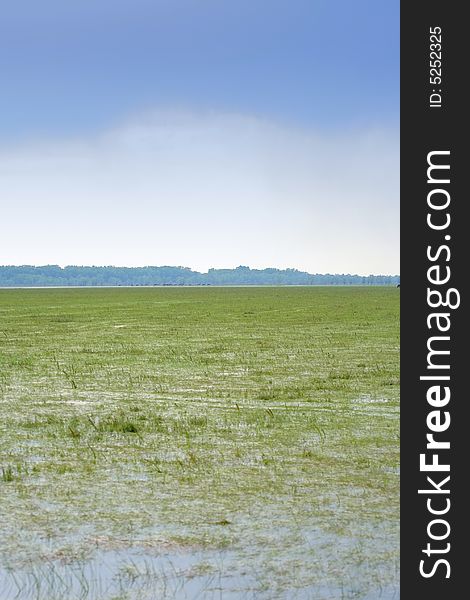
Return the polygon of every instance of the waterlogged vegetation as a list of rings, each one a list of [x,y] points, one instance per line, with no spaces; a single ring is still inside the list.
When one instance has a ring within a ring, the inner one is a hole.
[[[207,288],[0,290],[0,419],[1,435],[0,458],[0,598],[101,599],[212,598],[398,599],[398,400],[399,290],[392,288],[298,288]]]

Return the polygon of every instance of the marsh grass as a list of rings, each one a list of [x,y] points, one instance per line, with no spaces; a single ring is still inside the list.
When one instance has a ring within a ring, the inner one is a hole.
[[[398,291],[392,288],[172,288],[160,289],[0,290],[1,431],[0,464],[1,538],[0,562],[17,578],[20,587],[40,572],[43,586],[23,597],[52,598],[66,572],[54,566],[57,557],[72,570],[81,566],[85,598],[107,599],[106,592],[90,585],[90,564],[102,578],[98,557],[111,546],[148,561],[149,571],[155,568],[154,557],[170,551],[175,558],[203,553],[214,591],[200,597],[313,598],[350,598],[391,598],[397,585],[398,531]],[[145,598],[146,577],[122,571],[116,597]],[[168,597],[186,597],[192,573],[182,568],[168,580]],[[379,589],[393,590],[379,597]],[[146,571],[139,561],[138,573]],[[6,573],[0,569],[0,584]]]
[[[9,465],[5,467],[2,467],[2,481],[6,483],[12,482],[13,481],[15,477],[12,466],[10,465]]]

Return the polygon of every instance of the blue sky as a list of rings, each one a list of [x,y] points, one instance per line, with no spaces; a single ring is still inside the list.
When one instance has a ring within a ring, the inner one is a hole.
[[[399,2],[332,0],[217,0],[83,0],[70,2],[17,0],[2,7],[0,23],[0,68],[3,76],[0,100],[0,191],[10,237],[0,256],[0,263],[181,264],[203,269],[213,266],[291,266],[316,271],[397,272],[398,261]],[[143,224],[174,228],[178,213],[180,233],[173,249],[170,235],[163,246],[140,241]],[[330,223],[341,250],[316,246],[310,236]],[[242,215],[251,210],[254,235],[243,244]],[[76,215],[77,229],[62,239],[70,210]],[[352,152],[362,157],[362,175],[350,172]],[[357,206],[356,237],[342,215],[350,215]],[[351,245],[358,234],[371,239],[352,253]],[[213,214],[220,205],[231,217],[231,224]],[[208,232],[198,238],[190,230],[195,222]],[[295,228],[294,214],[300,224],[298,232],[283,232],[283,223]],[[126,255],[119,240],[125,235],[130,244]],[[88,248],[80,247],[88,223]],[[341,172],[350,171],[349,180],[340,185]],[[288,239],[279,253],[279,236]]]

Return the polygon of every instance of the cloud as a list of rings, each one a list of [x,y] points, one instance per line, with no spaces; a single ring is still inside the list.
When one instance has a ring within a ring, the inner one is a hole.
[[[201,270],[245,264],[254,267],[294,267],[314,272],[398,273],[399,269],[399,157],[398,132],[391,130],[348,131],[343,134],[303,130],[245,115],[159,111],[133,120],[107,132],[85,138],[32,141],[21,145],[0,148],[0,194],[2,198],[2,264],[54,264],[183,265]]]

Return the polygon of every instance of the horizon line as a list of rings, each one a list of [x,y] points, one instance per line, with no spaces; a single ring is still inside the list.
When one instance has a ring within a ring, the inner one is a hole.
[[[295,271],[301,273],[305,273],[309,275],[334,275],[338,276],[345,275],[366,277],[373,276],[379,276],[400,277],[400,273],[368,273],[368,274],[356,272],[312,272],[299,269],[295,267],[288,267],[282,268],[273,266],[260,268],[243,265],[239,265],[236,267],[209,267],[207,271],[200,271],[196,269],[182,265],[135,265],[131,266],[125,265],[115,265],[111,264],[101,265],[69,264],[63,265],[51,263],[39,265],[29,264],[24,263],[22,264],[1,264],[0,268],[11,267],[15,268],[28,267],[33,268],[56,267],[64,270],[71,267],[80,268],[96,268],[100,269],[107,268],[130,269],[137,269],[154,268],[158,269],[165,268],[183,269],[188,270],[194,273],[203,274],[207,274],[211,271],[228,270],[247,269],[251,271],[263,271],[273,269],[279,271]]]

